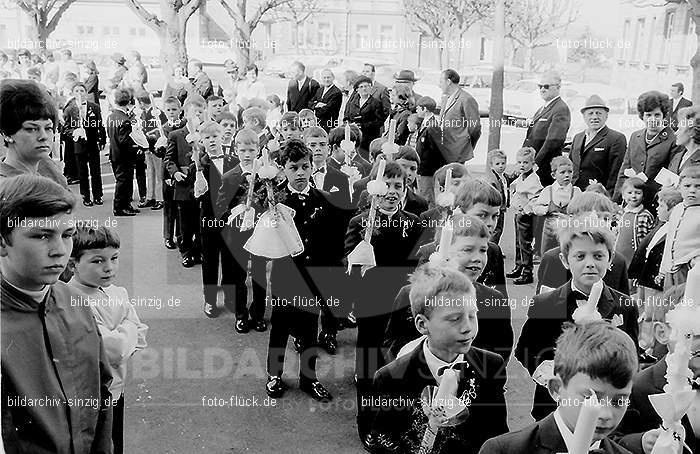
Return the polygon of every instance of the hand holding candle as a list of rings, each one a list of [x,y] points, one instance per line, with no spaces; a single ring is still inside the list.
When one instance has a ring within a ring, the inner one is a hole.
[[[595,393],[591,389],[591,396],[585,399],[580,409],[574,432],[574,440],[569,454],[588,454],[594,436],[596,424],[602,408]]]
[[[346,122],[345,125],[345,133],[344,140],[341,140],[340,147],[345,153],[346,161],[349,154],[353,152],[355,148],[355,144],[351,139],[351,131],[350,124]]]
[[[580,324],[587,323],[598,320],[602,320],[602,317],[596,308],[604,287],[603,281],[600,280],[593,284],[587,302],[576,309],[572,315],[572,318],[575,323]]]

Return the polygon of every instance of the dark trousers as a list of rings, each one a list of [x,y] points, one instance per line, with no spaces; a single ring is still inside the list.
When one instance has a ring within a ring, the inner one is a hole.
[[[503,208],[499,211],[499,215],[497,221],[491,240],[494,243],[499,244],[501,236],[502,236],[504,228],[504,223],[506,215],[506,209]]]
[[[230,275],[231,282],[235,289],[235,304],[231,304],[232,300],[226,299],[227,306],[235,315],[237,319],[249,319],[256,321],[264,319],[266,304],[266,268],[267,262],[265,258],[253,255],[243,249],[242,244],[229,244],[231,259],[223,269],[224,273]],[[252,292],[252,303],[248,309],[248,296],[246,280],[250,269]]]
[[[75,154],[74,149],[74,142],[70,136],[68,136],[63,139],[64,147],[64,151],[63,156],[64,166],[63,173],[66,178],[71,180],[78,179],[79,175],[78,170],[78,165]]]
[[[230,280],[230,275],[222,270],[229,268],[232,260],[230,252],[226,248],[221,232],[202,229],[200,235],[202,254],[202,275],[203,293],[205,302],[216,306],[219,281],[219,264],[221,264],[221,283],[224,293],[224,301],[228,302],[234,298],[232,282]]]
[[[185,201],[176,201],[177,217],[180,230],[178,238],[178,246],[182,257],[194,257],[201,252],[199,233],[199,219],[197,202],[194,200],[187,200]]]
[[[180,230],[177,221],[177,207],[175,201],[173,200],[174,192],[174,187],[165,182],[169,180],[164,180],[162,185],[163,199],[163,238],[171,240],[177,236],[180,237]]]
[[[537,216],[533,215],[533,235],[535,242],[533,250],[535,254],[539,255],[542,248],[542,239],[543,235],[546,216]]]
[[[348,291],[347,284],[348,279],[345,273],[345,267],[342,266],[326,267],[320,276],[314,276],[315,280],[321,288],[326,304],[322,305],[320,309],[321,332],[336,335],[338,330],[338,323],[339,319],[347,317],[351,309],[350,304],[348,304],[346,297]]]
[[[515,248],[515,264],[531,274],[533,269],[533,248],[532,244],[534,225],[534,216],[531,214],[515,214],[515,237],[516,241]]]
[[[113,417],[112,438],[114,450],[113,451],[114,454],[123,454],[123,447],[124,431],[123,427],[124,423],[124,395],[123,392],[119,399],[115,402],[113,402]]]
[[[357,384],[357,418],[358,432],[361,437],[367,434],[371,426],[374,414],[371,407],[364,404],[372,397],[373,389],[372,383],[375,372],[386,364],[382,348],[383,341],[390,314],[381,314],[373,317],[357,317],[356,369],[355,369]]]
[[[140,199],[145,199],[147,194],[146,175],[146,164],[144,155],[138,155],[135,164],[135,173],[138,189]]]
[[[133,194],[133,183],[134,165],[133,161],[121,160],[111,163],[115,179],[115,188],[113,206],[114,210],[121,210],[130,208]]]
[[[83,153],[76,155],[79,179],[80,179],[80,193],[83,198],[90,198],[90,188],[92,183],[92,194],[93,198],[102,198],[103,194],[100,161],[99,151]]]

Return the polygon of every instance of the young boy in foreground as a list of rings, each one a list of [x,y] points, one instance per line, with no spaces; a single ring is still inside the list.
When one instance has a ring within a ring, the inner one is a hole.
[[[557,401],[557,409],[545,418],[518,431],[508,433],[486,441],[478,454],[519,454],[572,452],[573,434],[584,399],[595,393],[602,406],[593,435],[591,451],[613,454],[625,454],[629,452],[608,438],[620,422],[627,408],[632,388],[632,380],[638,368],[635,342],[625,333],[603,320],[580,325],[568,324],[556,342],[556,353],[554,357],[554,378],[549,379],[548,390],[553,399]]]

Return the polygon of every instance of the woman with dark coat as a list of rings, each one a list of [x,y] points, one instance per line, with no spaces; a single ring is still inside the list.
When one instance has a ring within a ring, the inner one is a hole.
[[[410,134],[408,127],[408,118],[412,112],[415,106],[415,102],[411,88],[405,84],[394,84],[389,94],[391,105],[391,112],[385,123],[384,131],[384,137],[388,136],[388,127],[392,119],[396,120],[395,143],[399,145],[405,145]]]
[[[98,76],[99,72],[97,69],[95,62],[91,60],[86,65],[86,70],[88,75],[84,82],[87,92],[87,100],[94,103],[99,104],[99,100],[101,92],[99,88],[99,80]]]
[[[368,159],[370,143],[376,138],[380,137],[380,131],[382,124],[382,106],[380,102],[371,96],[372,80],[365,76],[359,76],[354,84],[355,93],[351,96],[345,108],[344,117],[346,121],[357,124],[360,129],[362,134],[362,138],[358,152],[363,158]]]

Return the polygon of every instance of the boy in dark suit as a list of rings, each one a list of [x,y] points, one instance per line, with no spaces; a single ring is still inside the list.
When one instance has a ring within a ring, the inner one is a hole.
[[[258,136],[259,147],[260,151],[267,146],[267,143],[271,140],[275,138],[275,136],[270,130],[267,125],[265,111],[259,107],[249,107],[242,112],[242,119],[243,127],[253,129]]]
[[[630,454],[627,450],[608,438],[623,418],[632,389],[632,380],[638,368],[635,342],[626,334],[605,321],[596,321],[580,325],[568,324],[556,342],[554,360],[554,377],[548,380],[549,393],[558,403],[557,408],[545,418],[520,430],[495,437],[485,442],[478,454],[553,454],[572,451],[574,437],[573,433],[585,398],[594,392],[601,404],[601,410],[597,419],[590,452],[598,452],[608,454]]]
[[[66,106],[64,110],[64,133],[70,137],[73,142],[74,153],[77,161],[78,174],[80,181],[80,192],[85,206],[102,205],[103,194],[100,161],[100,149],[106,144],[106,134],[102,121],[100,105],[87,100],[87,93],[84,83],[78,82],[73,87],[72,92],[74,97]],[[90,183],[92,183],[92,201],[90,195]]]
[[[234,145],[234,138],[237,131],[237,118],[232,112],[224,111],[217,116],[216,121],[223,129],[222,142],[222,148],[225,155],[231,157],[236,165],[238,164]]]
[[[344,165],[356,168],[361,178],[367,177],[371,171],[372,167],[371,163],[357,153],[357,147],[361,140],[361,133],[359,129],[356,125],[350,125],[350,140],[354,143],[355,147],[347,156],[345,151],[339,146],[345,137],[345,128],[341,127],[333,128],[329,133],[328,138],[328,142],[331,150],[331,154],[327,161],[328,165],[340,171]]]
[[[176,203],[181,236],[177,239],[183,267],[190,268],[201,261],[197,204],[193,193],[194,175],[188,174],[192,160],[192,144],[196,139],[198,129],[205,114],[206,104],[203,98],[197,95],[190,95],[184,105],[186,120],[185,126],[170,133],[166,150],[165,158],[167,171],[175,181],[173,198]]]
[[[219,313],[216,303],[219,279],[219,266],[221,262],[221,282],[227,303],[235,296],[231,293],[231,284],[228,279],[229,275],[223,271],[232,258],[223,238],[222,232],[224,222],[219,215],[217,208],[217,200],[220,188],[222,184],[223,175],[234,167],[230,159],[224,155],[221,145],[222,127],[213,121],[207,121],[199,128],[200,138],[199,142],[193,144],[193,161],[190,165],[189,175],[195,174],[193,193],[199,208],[199,227],[202,256],[202,279],[204,303],[204,314],[211,318],[217,317]]]
[[[546,252],[538,269],[538,279],[536,293],[550,291],[559,287],[571,279],[571,271],[565,267],[560,258],[561,248],[557,247]],[[581,216],[593,212],[597,213],[606,220],[618,211],[616,207],[606,196],[592,192],[585,192],[574,197],[567,207],[567,214],[574,216]],[[625,295],[629,295],[628,267],[624,258],[614,254],[611,259],[611,265],[603,279],[607,285]]]
[[[477,315],[481,331],[474,344],[478,347],[501,355],[507,365],[513,348],[513,332],[511,324],[511,312],[508,302],[500,292],[478,282],[487,262],[487,253],[490,234],[486,224],[474,216],[458,214],[453,217],[454,231],[450,248],[446,253],[447,260],[454,268],[463,273],[474,283],[478,311]],[[401,289],[396,297],[384,341],[384,346],[389,348],[389,352],[394,359],[402,347],[408,342],[418,337],[410,310],[409,290],[411,286],[406,285]]]
[[[115,89],[114,94],[115,106],[107,121],[107,133],[110,145],[110,159],[115,178],[115,188],[113,204],[113,212],[115,216],[133,216],[140,212],[131,206],[133,190],[134,168],[136,164],[138,147],[131,137],[133,115],[130,106],[133,106],[133,98],[131,92],[126,89]]]
[[[154,107],[150,95],[145,91],[138,94],[137,99],[141,112],[141,121],[142,129],[148,142],[149,148],[145,153],[145,161],[146,167],[145,171],[146,183],[146,201],[141,208],[150,207],[154,212],[163,208],[163,202],[156,201],[156,194],[163,191],[159,186],[162,182],[163,178],[162,172],[163,168],[162,158],[164,157],[164,147],[160,147],[156,150],[155,144],[160,140],[160,128],[168,122],[166,114]],[[167,136],[159,142],[167,141]]]
[[[444,166],[437,170],[433,176],[434,182],[430,183],[430,187],[435,191],[431,198],[433,200],[442,192],[449,191],[456,196],[461,186],[471,179],[471,175],[464,164],[458,163],[452,163]],[[450,206],[434,205],[419,216],[421,224],[423,228],[423,234],[420,241],[421,245],[433,242],[435,238],[435,233],[436,229],[448,215],[452,213],[454,206]],[[452,178],[450,188],[445,188],[447,170],[451,170]]]
[[[174,188],[175,182],[167,170],[166,166],[167,162],[163,159],[162,167],[163,213],[163,236],[164,244],[167,249],[176,249],[177,246],[173,239],[180,236],[180,230],[177,219],[177,208],[174,199]],[[163,126],[163,131],[167,139],[174,130],[182,128],[186,124],[185,120],[180,118],[181,110],[181,102],[175,97],[169,97],[164,100],[163,105],[163,109],[168,121]],[[155,151],[165,158],[166,146],[159,146]]]
[[[370,393],[373,374],[385,363],[382,352],[383,337],[391,312],[393,299],[405,282],[407,274],[417,266],[416,250],[421,231],[417,216],[402,210],[401,206],[406,190],[406,175],[401,166],[393,161],[388,161],[385,166],[383,178],[388,187],[388,193],[379,197],[377,210],[370,242],[374,250],[376,266],[370,269],[362,276],[357,266],[352,270],[347,282],[348,288],[357,289],[354,293],[354,311],[357,321],[356,368],[358,408],[358,431],[362,441],[367,436],[371,419],[367,406],[362,403],[362,399]],[[345,259],[364,238],[366,229],[369,225],[369,210],[365,210],[350,220],[345,239]],[[375,179],[379,168],[375,167],[370,178]]]
[[[366,443],[371,452],[417,452],[428,426],[428,418],[423,414],[421,394],[426,386],[438,386],[447,374],[446,369],[454,370],[458,377],[456,395],[467,407],[468,419],[453,427],[438,427],[431,453],[439,454],[456,453],[476,454],[485,440],[508,431],[504,393],[506,379],[503,360],[499,355],[472,346],[479,330],[475,290],[466,275],[455,270],[433,265],[423,265],[411,277],[410,303],[416,329],[426,337],[412,352],[395,360],[383,367],[375,374],[373,393],[367,399],[373,408],[374,418],[371,435]]]
[[[255,175],[252,174],[254,161],[259,153],[258,135],[251,128],[244,128],[236,134],[234,145],[239,164],[224,174],[222,184],[219,190],[217,205],[220,218],[227,222],[223,232],[226,250],[232,255],[230,262],[222,263],[222,274],[230,277],[231,282],[235,287],[235,305],[232,305],[230,299],[225,300],[226,305],[236,316],[235,330],[239,333],[247,333],[251,326],[258,332],[266,331],[267,327],[264,317],[265,311],[266,267],[267,259],[248,253],[243,247],[253,233],[253,229],[241,231],[242,216],[237,217],[233,223],[228,224],[230,210],[246,202],[251,179],[257,187],[261,185],[260,181],[255,182]],[[250,308],[247,307],[247,289],[248,261],[251,261],[252,301]],[[256,211],[256,218],[262,214],[263,209],[254,197],[250,204]]]
[[[370,165],[370,174],[377,165],[377,157],[382,155],[382,146],[388,139],[379,137],[371,141],[369,148],[369,156],[368,154],[369,161],[367,161]],[[360,196],[365,189],[370,179],[370,175],[368,175],[353,183],[352,192],[352,201],[357,206]],[[362,134],[360,131],[358,135],[358,140],[362,141]],[[356,142],[356,150],[358,149],[358,145]],[[351,132],[353,127],[351,126]],[[362,159],[366,161],[363,157]]]
[[[560,287],[549,292],[536,295],[528,311],[528,319],[524,325],[514,354],[533,377],[542,362],[553,359],[553,349],[563,323],[572,320],[573,311],[582,303],[586,301],[594,283],[603,279],[610,265],[610,260],[614,250],[614,239],[608,226],[600,226],[605,221],[593,216],[572,219],[571,225],[560,234],[561,253],[560,258],[565,267],[571,271],[572,279]],[[605,285],[597,303],[597,309],[603,319],[610,319],[614,316],[622,316],[621,329],[631,337],[636,349],[638,336],[638,311],[635,302],[625,295]],[[555,406],[544,387],[538,386],[535,390],[534,402],[532,414],[536,420],[540,420],[553,410]]]
[[[335,231],[338,235],[332,238],[328,237],[328,244],[332,247],[334,256],[332,260],[338,264],[336,268],[328,270],[330,274],[323,281],[330,280],[338,284],[345,281],[341,265],[343,254],[342,247],[334,247],[342,244],[353,209],[350,201],[349,182],[347,175],[326,164],[329,153],[327,132],[318,126],[312,126],[303,131],[303,135],[305,144],[312,154],[312,173],[310,182],[312,186],[329,194],[328,198],[338,215],[337,221],[340,225]],[[327,305],[323,305],[321,313],[321,331],[318,338],[319,343],[329,354],[334,354],[337,347],[336,335],[338,328],[335,319],[347,315],[349,308],[339,308],[332,312]]]
[[[658,362],[642,371],[635,377],[629,407],[619,428],[620,437],[618,442],[627,449],[636,454],[650,454],[656,440],[661,432],[662,420],[652,406],[648,396],[663,393],[666,383],[667,364],[666,357],[662,357]],[[657,342],[667,346],[669,353],[673,353],[676,343],[670,339],[671,328],[666,321],[666,314],[676,306],[681,300],[685,291],[685,284],[672,287],[666,291],[653,307],[653,333]],[[680,420],[685,430],[685,442],[690,449],[691,453],[699,452],[700,447],[700,392],[696,382],[693,386],[695,390],[694,400],[689,412]],[[700,361],[696,355],[700,349],[700,335],[695,334],[693,338],[691,349],[696,354],[691,359],[688,365],[693,374],[693,379],[698,379],[700,375]]]
[[[334,245],[327,240],[339,236],[335,231],[339,227],[333,206],[329,201],[329,194],[312,187],[309,181],[312,169],[311,153],[302,141],[290,137],[282,148],[278,161],[283,167],[286,179],[277,189],[280,198],[284,200],[284,204],[295,211],[294,223],[303,243],[303,251],[294,257],[288,256],[274,261],[271,275],[272,305],[271,325],[268,350],[267,369],[269,375],[266,388],[269,397],[280,398],[286,389],[282,376],[285,353],[288,337],[292,334],[301,344],[301,356],[299,388],[318,401],[328,401],[333,398],[316,377],[316,363],[318,348],[316,344],[319,305],[326,303],[315,274],[317,270],[336,265],[333,261],[335,254],[328,252]],[[304,305],[303,301],[313,301]]]
[[[487,158],[487,167],[489,168],[486,180],[499,191],[502,200],[497,223],[495,227],[492,239],[494,243],[499,244],[503,229],[507,209],[510,205],[510,192],[509,187],[510,183],[516,179],[518,175],[510,175],[505,172],[507,160],[506,154],[501,150],[497,149],[489,151]]]

